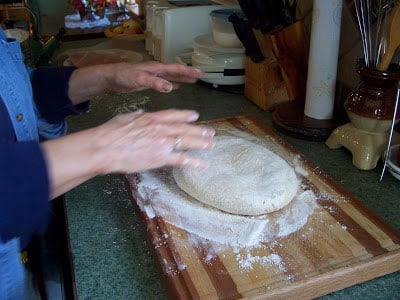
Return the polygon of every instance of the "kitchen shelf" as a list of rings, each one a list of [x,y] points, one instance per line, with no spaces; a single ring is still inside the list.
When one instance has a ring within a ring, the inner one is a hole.
[[[29,25],[31,22],[31,14],[29,10],[30,2],[31,1],[21,1],[17,3],[4,4],[0,4],[0,18],[3,23],[5,20],[18,21],[26,21]],[[26,7],[24,3],[26,3],[27,7]]]

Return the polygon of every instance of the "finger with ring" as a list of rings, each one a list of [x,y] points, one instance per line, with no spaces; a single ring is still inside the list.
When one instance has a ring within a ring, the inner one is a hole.
[[[179,136],[178,136],[175,138],[174,147],[173,149],[176,151],[180,150],[182,145],[182,138]]]

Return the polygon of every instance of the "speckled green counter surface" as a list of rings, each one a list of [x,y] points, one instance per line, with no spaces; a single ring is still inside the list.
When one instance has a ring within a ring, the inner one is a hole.
[[[153,257],[146,243],[143,230],[130,202],[130,198],[121,175],[109,175],[92,179],[66,194],[66,203],[76,288],[78,299],[166,299],[167,295]],[[94,100],[87,115],[68,118],[70,131],[72,132],[98,125],[118,114],[142,108],[147,111],[151,111],[169,108],[190,108],[200,112],[201,120],[208,120],[233,116],[251,114],[256,116],[269,126],[273,127],[270,113],[261,110],[237,91],[227,91],[217,90],[201,83],[190,85],[182,85],[179,90],[167,95],[149,91],[125,95],[105,95]],[[315,142],[284,136],[286,140],[298,149],[307,157],[366,204],[373,211],[400,231],[400,182],[387,173],[380,184],[379,179],[382,166],[381,161],[374,171],[361,171],[353,166],[351,153],[344,149],[331,150],[322,142]],[[392,274],[327,295],[321,299],[400,299],[400,272]],[[86,47],[103,41],[65,43],[62,47]]]

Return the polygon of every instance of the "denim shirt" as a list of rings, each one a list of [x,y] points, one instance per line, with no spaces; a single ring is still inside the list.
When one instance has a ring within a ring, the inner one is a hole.
[[[0,239],[0,299],[5,300],[17,300],[25,298],[25,291],[24,293],[25,283],[24,272],[19,253],[20,246],[18,237],[4,243]]]
[[[34,103],[30,79],[30,74],[32,70],[27,68],[24,62],[24,57],[20,48],[20,43],[14,39],[7,38],[3,30],[0,29],[0,64],[2,67],[2,72],[0,72],[0,79],[9,88],[0,90],[0,95],[7,108],[9,114],[11,118],[16,136],[18,141],[27,141],[38,140],[38,134],[46,139],[50,139],[67,134],[67,128],[65,120],[50,123],[41,116]]]
[[[65,134],[67,129],[64,117],[73,114],[83,114],[88,108],[89,102],[73,106],[66,93],[68,80],[74,68],[68,67],[68,71],[64,68],[62,73],[48,72],[47,78],[55,74],[54,81],[58,84],[64,81],[64,86],[43,94],[38,95],[39,102],[42,106],[40,112],[48,113],[42,110],[51,107],[50,113],[54,113],[58,116],[48,120],[41,116],[34,102],[35,94],[35,89],[32,90],[31,80],[39,78],[31,75],[41,73],[39,69],[31,70],[25,66],[19,42],[13,39],[8,39],[0,27],[0,97],[1,103],[10,119],[5,122],[11,122],[16,140],[20,142],[39,141],[39,136],[49,139],[60,136]],[[24,269],[20,260],[20,250],[25,237],[17,237],[4,240],[0,239],[0,299],[24,299]],[[46,88],[42,79],[41,83],[36,82],[35,88],[39,85],[42,91]],[[52,103],[59,103],[53,108]],[[43,103],[43,96],[47,99]],[[42,168],[42,164],[37,164]]]
[[[7,109],[14,127],[15,134],[18,141],[27,141],[38,140],[37,120],[32,101],[33,97],[29,74],[24,63],[24,59],[19,42],[13,39],[8,39],[0,28],[0,63],[1,67],[0,78],[6,88],[0,89],[0,95]]]
[[[1,67],[0,74],[0,81],[4,84],[4,88],[0,90],[0,95],[7,109],[14,128],[15,134],[18,141],[25,141],[38,140],[37,118],[33,104],[33,98],[29,74],[23,62],[24,58],[18,41],[7,38],[0,28],[0,63]],[[20,242],[19,238],[14,238],[6,242],[0,241],[0,299],[24,299],[24,273],[22,264],[20,258]]]

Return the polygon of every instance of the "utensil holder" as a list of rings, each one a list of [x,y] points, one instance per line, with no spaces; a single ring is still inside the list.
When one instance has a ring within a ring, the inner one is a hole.
[[[280,67],[276,59],[272,58],[266,59],[259,63],[254,63],[250,58],[246,56],[245,65],[245,89],[244,93],[247,98],[264,110],[272,110],[277,104],[289,101],[289,97],[287,91],[281,72]]]
[[[302,21],[298,21],[291,25],[280,29],[270,34],[263,34],[260,30],[252,29],[264,58],[261,62],[255,63],[246,56],[245,89],[245,96],[264,110],[272,110],[279,104],[295,100],[304,103],[306,85],[309,43],[305,28]]]
[[[352,161],[354,166],[362,170],[370,170],[375,168],[379,160],[382,156],[388,144],[396,100],[398,83],[400,79],[400,72],[396,71],[390,72],[367,68],[358,62],[357,71],[360,77],[360,83],[348,96],[344,104],[350,123],[345,124],[335,129],[326,142],[327,146],[332,149],[336,149],[343,146],[351,152],[353,157]],[[399,135],[395,131],[392,138],[394,143],[399,143]],[[398,111],[395,118],[397,124],[400,119],[400,114]]]
[[[302,21],[297,21],[291,25],[283,28],[270,34],[272,50],[279,64],[281,71],[288,93],[289,99],[292,100],[304,102],[305,96],[307,75],[307,71],[309,51],[309,39]]]
[[[362,130],[373,132],[384,132],[389,131],[393,117],[397,91],[400,78],[400,71],[382,71],[366,68],[358,61],[357,72],[360,77],[360,83],[348,96],[344,104],[347,113],[353,125]],[[400,110],[396,115],[396,122],[400,121]]]

